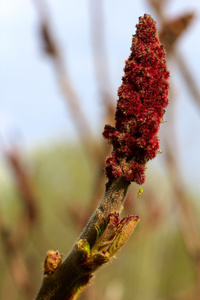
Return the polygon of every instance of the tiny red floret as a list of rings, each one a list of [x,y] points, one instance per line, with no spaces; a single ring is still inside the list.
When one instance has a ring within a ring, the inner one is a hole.
[[[124,74],[121,85],[118,90],[118,99],[115,117],[115,127],[108,125],[105,126],[103,134],[104,138],[108,139],[113,146],[112,156],[107,159],[106,164],[106,174],[109,180],[123,176],[129,181],[133,181],[139,184],[145,183],[145,166],[148,161],[154,158],[159,147],[158,130],[163,118],[163,115],[168,104],[168,95],[169,85],[168,81],[169,75],[166,65],[164,46],[160,43],[155,22],[150,15],[145,14],[144,17],[140,17],[136,32],[132,40],[131,54],[125,63]]]

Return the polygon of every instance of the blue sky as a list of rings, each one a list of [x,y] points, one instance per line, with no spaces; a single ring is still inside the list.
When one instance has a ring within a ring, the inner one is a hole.
[[[53,66],[49,58],[42,52],[38,34],[38,20],[36,11],[32,1],[22,0],[1,0],[0,5],[0,129],[1,137],[7,142],[14,137],[19,138],[23,145],[30,147],[63,137],[70,139],[76,137],[76,130],[70,113],[58,87]],[[95,133],[101,130],[102,125],[101,121],[103,112],[98,94],[92,57],[89,12],[89,1],[67,0],[48,1],[53,21],[71,79],[81,99],[83,109]],[[145,1],[137,0],[104,0],[105,27],[106,41],[109,65],[108,70],[111,81],[110,91],[116,98],[118,85],[120,86],[123,73],[124,61],[128,58],[132,35],[135,31],[135,25],[138,21],[138,17],[146,13],[150,13],[155,17]],[[171,64],[172,76],[176,81],[175,89],[176,97],[176,109],[177,113],[176,130],[180,152],[180,159],[185,172],[191,178],[195,177],[194,174],[199,174],[200,164],[199,154],[200,150],[200,111],[192,100],[176,67]],[[194,76],[199,83],[200,75],[200,61],[199,57],[200,49],[200,0],[194,0],[187,1],[181,0],[170,0],[167,10],[167,15],[175,15],[190,11],[195,11],[196,19],[179,43],[180,50],[192,68]]]

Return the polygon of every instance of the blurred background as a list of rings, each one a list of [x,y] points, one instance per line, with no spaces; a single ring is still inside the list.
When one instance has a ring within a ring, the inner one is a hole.
[[[200,2],[196,0],[125,0],[89,0],[85,1],[71,0],[28,0],[1,0],[0,5],[0,267],[0,299],[19,300],[33,299],[41,283],[42,275],[42,266],[47,249],[59,250],[65,257],[103,195],[106,181],[104,173],[105,158],[109,155],[111,149],[103,139],[101,134],[105,124],[114,124],[114,111],[117,99],[117,90],[120,85],[123,74],[124,62],[129,56],[132,36],[139,17],[146,13],[151,14],[156,21],[161,41],[166,46],[168,67],[171,73],[170,82],[171,87],[169,104],[160,131],[160,147],[163,152],[147,165],[146,182],[143,186],[144,192],[138,199],[137,194],[140,187],[133,183],[128,194],[123,214],[138,214],[141,220],[133,235],[113,262],[97,272],[92,285],[81,295],[79,299],[132,300],[200,300],[200,206],[199,202],[200,188],[200,158],[200,90],[199,86],[200,72]]]

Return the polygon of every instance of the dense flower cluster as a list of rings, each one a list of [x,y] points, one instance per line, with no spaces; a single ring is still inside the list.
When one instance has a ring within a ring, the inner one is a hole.
[[[136,33],[133,37],[130,57],[126,60],[124,70],[125,74],[122,79],[122,84],[118,91],[119,98],[117,104],[117,108],[115,116],[115,127],[108,125],[105,126],[103,136],[110,141],[113,146],[112,156],[107,159],[106,164],[106,174],[109,180],[123,176],[129,181],[134,181],[141,185],[145,180],[144,174],[146,162],[154,158],[159,147],[158,130],[164,114],[166,106],[168,105],[169,73],[166,67],[165,53],[164,46],[160,43],[155,22],[150,15],[145,14],[144,17],[140,17],[137,27]]]

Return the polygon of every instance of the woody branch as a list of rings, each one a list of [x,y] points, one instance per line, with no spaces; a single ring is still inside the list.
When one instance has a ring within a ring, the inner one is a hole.
[[[110,157],[106,161],[106,173],[108,180],[106,186],[105,193],[99,205],[67,257],[60,263],[60,254],[56,251],[53,256],[52,252],[47,255],[42,285],[36,299],[39,300],[44,299],[71,300],[76,298],[88,284],[93,276],[94,271],[107,262],[114,256],[130,236],[133,230],[140,219],[137,215],[133,215],[125,217],[121,220],[119,218],[128,188],[132,182],[142,185],[145,180],[145,175],[146,163],[150,160],[154,158],[159,150],[158,130],[163,119],[163,115],[168,102],[168,90],[169,86],[168,81],[169,73],[166,67],[165,53],[163,45],[160,43],[155,23],[151,16],[145,14],[144,17],[140,17],[136,32],[132,40],[131,54],[126,62],[124,69],[125,73],[122,79],[122,84],[118,91],[118,99],[115,117],[115,127],[106,124],[103,135],[113,146],[113,150]]]

